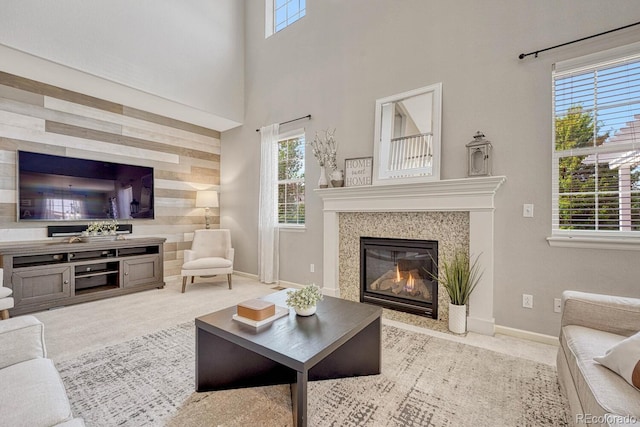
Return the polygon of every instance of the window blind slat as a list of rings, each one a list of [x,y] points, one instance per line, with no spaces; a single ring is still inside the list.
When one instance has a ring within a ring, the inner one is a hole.
[[[625,53],[624,59],[607,58],[605,62],[587,64],[583,61],[576,61],[580,68],[572,69],[560,66],[561,72],[554,72],[553,78],[554,148],[553,154],[552,221],[554,232],[570,233],[575,230],[582,232],[631,234],[640,233],[640,43],[632,56],[627,49],[618,50]]]

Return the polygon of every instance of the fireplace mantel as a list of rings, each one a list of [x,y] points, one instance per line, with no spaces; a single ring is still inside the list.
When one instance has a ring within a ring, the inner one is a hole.
[[[503,176],[458,179],[419,183],[321,189],[313,190],[323,201],[324,244],[323,251],[323,293],[340,297],[338,260],[339,248],[339,212],[377,212],[468,211],[470,216],[469,233],[469,246],[471,254],[481,254],[479,262],[483,275],[470,300],[469,307],[468,330],[493,336],[495,321],[493,315],[493,246],[494,230],[493,217],[495,192],[507,179]]]

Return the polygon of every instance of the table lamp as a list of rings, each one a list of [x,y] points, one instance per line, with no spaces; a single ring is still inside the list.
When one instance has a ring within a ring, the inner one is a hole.
[[[218,191],[208,190],[206,191],[197,191],[196,198],[196,207],[198,208],[205,207],[205,215],[206,229],[210,229],[210,208],[219,206],[218,197]]]

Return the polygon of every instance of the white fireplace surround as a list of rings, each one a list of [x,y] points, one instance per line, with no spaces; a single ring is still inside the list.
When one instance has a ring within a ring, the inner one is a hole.
[[[469,211],[469,248],[472,255],[481,254],[478,262],[483,275],[469,301],[468,330],[487,335],[493,335],[495,330],[495,320],[493,316],[494,287],[493,283],[494,255],[494,197],[497,190],[507,179],[503,176],[457,179],[419,183],[321,189],[314,190],[323,201],[323,220],[324,228],[323,251],[323,292],[328,295],[339,297],[339,213],[344,212],[414,212],[437,211]]]

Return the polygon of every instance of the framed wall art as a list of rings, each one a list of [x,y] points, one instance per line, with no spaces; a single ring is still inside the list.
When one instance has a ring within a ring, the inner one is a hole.
[[[345,159],[345,187],[350,187],[371,185],[372,183],[373,157],[363,157],[357,158]]]

